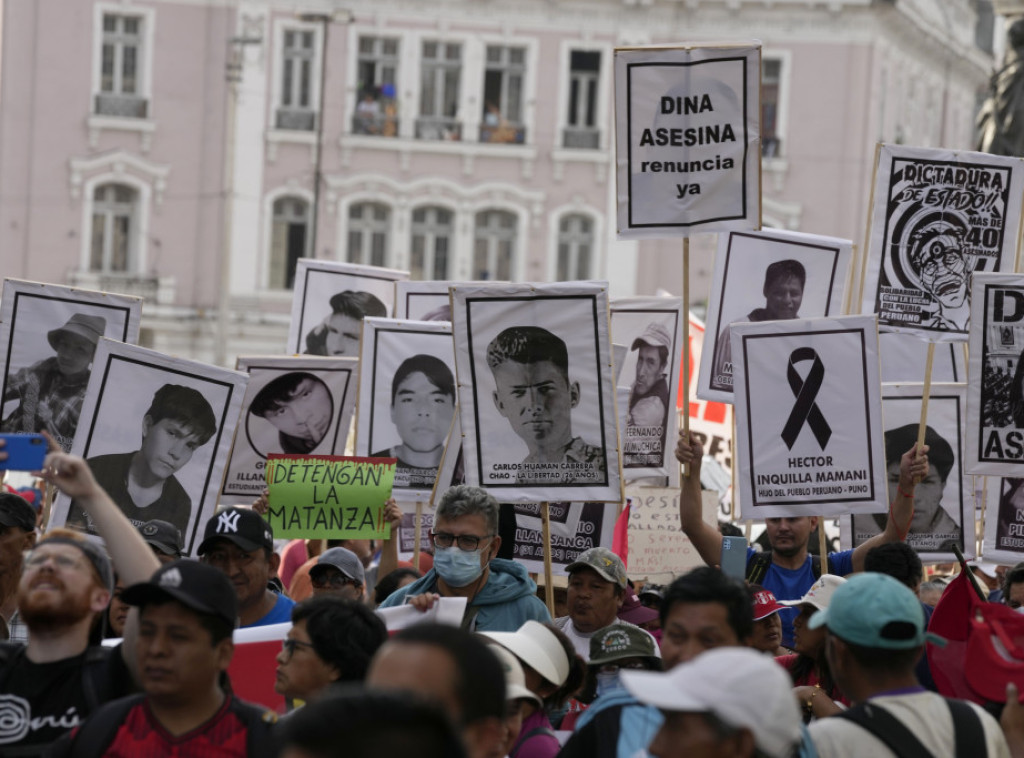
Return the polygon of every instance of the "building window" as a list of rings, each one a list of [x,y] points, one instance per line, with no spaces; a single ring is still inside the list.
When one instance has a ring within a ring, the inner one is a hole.
[[[395,102],[398,80],[399,40],[395,38],[360,36],[358,47],[358,99],[353,120],[353,132],[357,134],[369,134],[396,137],[398,130],[397,108]]]
[[[558,242],[557,281],[587,280],[593,276],[592,267],[594,240],[594,225],[592,219],[582,214],[569,214],[562,217],[559,223]]]
[[[422,139],[445,140],[461,140],[461,126],[457,118],[460,90],[460,81],[462,65],[462,49],[460,44],[425,41],[422,46],[420,107],[416,127],[416,136]]]
[[[600,52],[572,51],[570,57],[569,99],[566,125],[563,137],[563,146],[567,148],[577,148],[598,149],[600,140],[600,132],[597,125],[598,90],[601,56]]]
[[[444,208],[431,206],[416,209],[412,212],[410,273],[413,280],[444,280],[449,279],[452,243],[454,232],[454,212]]]
[[[138,226],[138,194],[136,190],[126,185],[110,183],[96,187],[93,194],[92,221],[90,255],[90,270],[102,273],[121,273],[134,271],[136,267],[135,258],[135,238]]]
[[[146,118],[148,113],[148,101],[143,92],[142,80],[143,50],[143,17],[105,13],[102,17],[102,39],[100,69],[100,90],[95,97],[95,112],[99,115],[134,118]]]
[[[388,263],[391,217],[390,207],[381,203],[365,202],[351,205],[348,215],[348,237],[347,258],[348,262],[385,267]]]
[[[290,130],[313,131],[316,127],[316,112],[313,98],[315,50],[316,42],[313,30],[286,29],[283,34],[280,101],[276,115],[276,128]]]
[[[517,233],[517,219],[514,213],[496,210],[487,210],[476,214],[475,221],[474,244],[473,279],[508,281],[512,279]]]
[[[761,124],[762,158],[780,157],[782,151],[781,136],[778,132],[778,113],[780,102],[780,91],[782,62],[778,59],[762,59],[761,93]]]
[[[526,55],[526,48],[489,45],[486,50],[486,63],[484,79],[482,125],[480,131],[480,141],[496,143],[522,143],[525,139],[525,129],[523,123],[523,109]]]
[[[310,203],[299,197],[281,197],[273,203],[270,256],[269,277],[268,286],[273,289],[291,289],[294,285],[295,273],[298,259],[309,255]]]

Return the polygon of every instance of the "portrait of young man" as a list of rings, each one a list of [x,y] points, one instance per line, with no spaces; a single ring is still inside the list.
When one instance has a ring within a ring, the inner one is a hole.
[[[217,431],[217,421],[212,408],[202,393],[193,388],[175,384],[165,384],[157,390],[141,424],[141,444],[136,451],[95,456],[86,460],[96,480],[136,527],[154,519],[167,521],[186,533],[192,511],[192,501],[175,474],[188,464],[196,450],[206,444]],[[68,525],[94,532],[94,525],[77,503],[72,500],[67,521]]]
[[[373,293],[361,291],[345,290],[334,295],[330,299],[331,314],[306,334],[305,341],[305,354],[328,356],[358,356],[363,319],[368,316],[375,317],[384,317],[388,315],[386,305]]]
[[[599,445],[590,444],[572,431],[572,411],[580,404],[580,383],[570,378],[566,342],[551,332],[538,326],[512,326],[501,331],[486,347],[486,361],[495,383],[493,401],[500,415],[506,419],[515,433],[526,445],[528,453],[518,470],[518,482],[523,483],[598,481],[604,477],[606,466],[604,451]],[[577,464],[567,470],[566,464]]]
[[[334,403],[328,386],[315,375],[307,372],[290,372],[277,377],[271,381],[258,392],[249,407],[250,416],[264,419],[277,430],[277,444],[258,451],[263,455],[273,452],[292,454],[310,454],[323,440],[331,426],[334,413]]]

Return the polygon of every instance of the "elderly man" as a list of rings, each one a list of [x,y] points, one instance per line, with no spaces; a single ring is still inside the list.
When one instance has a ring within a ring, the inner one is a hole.
[[[248,508],[234,507],[222,510],[211,517],[205,526],[204,539],[197,550],[201,561],[218,569],[228,576],[238,596],[240,628],[290,622],[291,610],[295,604],[291,599],[268,588],[268,580],[276,572],[280,559],[274,552],[272,528],[257,512]]]
[[[23,641],[27,640],[27,629],[17,613],[17,592],[22,573],[24,554],[34,546],[36,537],[35,528],[36,514],[33,508],[21,497],[12,493],[0,491],[0,639]]]
[[[438,504],[430,537],[435,549],[433,568],[423,577],[391,594],[380,607],[393,607],[407,602],[425,612],[439,597],[464,597],[468,600],[463,625],[470,630],[514,632],[528,620],[550,621],[550,614],[536,595],[536,586],[520,563],[496,557],[501,544],[501,538],[498,534],[498,502],[483,489],[459,484],[447,490]]]
[[[781,666],[750,649],[729,647],[707,652],[665,673],[634,671],[624,671],[621,676],[623,684],[639,701],[660,708],[664,717],[661,727],[648,747],[649,754],[661,758],[684,758],[697,755],[713,758],[790,758],[801,736],[799,711],[791,695],[791,683]]]
[[[824,562],[808,552],[809,538],[818,523],[817,517],[779,518],[766,518],[766,530],[772,550],[760,554],[749,547],[747,553],[747,581],[762,586],[773,593],[778,600],[796,600],[802,597],[821,574],[826,573],[842,576],[862,570],[866,554],[873,547],[890,542],[902,541],[912,521],[915,485],[929,473],[927,444],[918,454],[916,442],[900,459],[897,490],[890,507],[890,516],[882,533],[865,541],[855,549],[829,554]],[[677,461],[690,466],[690,475],[683,481],[680,500],[680,513],[682,529],[689,538],[706,564],[717,565],[721,562],[722,536],[717,527],[702,521],[700,469],[704,449],[697,435],[691,432],[688,439],[681,433],[676,448]],[[792,648],[794,611],[788,610],[780,614],[783,622],[783,647]]]
[[[613,624],[629,624],[616,616],[625,600],[628,581],[625,567],[620,557],[607,548],[595,547],[580,554],[575,561],[566,567],[569,577],[567,597],[569,615],[555,619],[554,624],[566,635],[582,658],[589,660],[591,648],[591,638],[599,631]]]
[[[358,556],[344,547],[334,547],[321,554],[309,572],[313,596],[332,595],[351,600],[363,600],[365,587],[365,575],[363,566]]]
[[[912,591],[891,576],[868,572],[854,576],[836,590],[827,609],[818,611],[809,621],[810,628],[826,627],[826,656],[837,685],[856,704],[852,709],[812,724],[809,731],[820,758],[856,756],[886,758],[897,755],[928,755],[940,758],[967,755],[1000,758],[1010,753],[999,724],[979,706],[962,701],[948,700],[921,687],[913,670],[926,645],[925,616],[920,603]]]
[[[497,657],[479,637],[457,628],[432,624],[418,624],[402,630],[381,647],[372,661],[366,679],[366,688],[372,691],[409,692],[440,707],[458,728],[470,758],[490,758],[503,753],[506,695],[503,669]]]

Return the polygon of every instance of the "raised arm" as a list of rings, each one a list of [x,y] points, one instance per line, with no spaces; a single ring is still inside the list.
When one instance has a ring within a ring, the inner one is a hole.
[[[689,477],[682,477],[680,503],[680,519],[683,531],[691,541],[706,564],[710,566],[717,566],[721,562],[722,536],[717,527],[703,521],[700,471],[703,453],[703,446],[698,436],[691,431],[687,440],[681,431],[675,450],[676,459],[682,464],[689,464]]]
[[[919,456],[917,443],[902,456],[900,462],[900,476],[896,494],[890,505],[888,519],[884,531],[866,541],[855,549],[852,555],[853,572],[863,571],[865,556],[869,550],[879,545],[905,540],[914,515],[914,489],[917,482],[922,480],[928,473],[928,445],[922,445]]]
[[[385,504],[384,518],[391,526],[390,538],[381,541],[381,553],[377,575],[378,581],[398,568],[399,556],[398,536],[397,531],[402,519],[402,512],[394,499],[390,497]],[[372,600],[374,596],[374,587],[366,587],[367,596]]]

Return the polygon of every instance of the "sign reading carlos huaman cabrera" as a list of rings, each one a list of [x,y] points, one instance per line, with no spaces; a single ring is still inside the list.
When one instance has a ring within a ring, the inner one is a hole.
[[[875,317],[853,316],[740,324],[732,328],[732,347],[736,379],[734,401],[737,417],[740,490],[744,518],[822,515],[828,517],[851,513],[870,513],[887,510],[886,472],[882,442],[877,333]]]
[[[753,44],[738,46],[655,48],[627,48],[615,50],[615,77],[618,234],[620,238],[684,237],[696,232],[760,228],[759,173],[760,169],[759,122],[760,46]]]
[[[220,503],[250,504],[265,488],[266,461],[269,454],[304,454],[343,455],[354,409],[358,384],[358,360],[354,357],[348,358],[260,356],[238,357],[236,368],[249,374],[242,414],[221,489]]]
[[[702,351],[696,394],[700,398],[732,403],[733,371],[730,332],[733,323],[835,316],[841,311],[852,252],[852,240],[774,230],[755,232],[733,232],[719,235],[708,317],[708,328],[715,341],[705,340],[706,350]]]
[[[607,286],[601,282],[453,287],[452,296],[459,408],[461,415],[466,484],[487,487],[500,502],[577,501],[621,502],[620,463],[610,349]]]
[[[1024,160],[981,153],[879,145],[868,241],[868,256],[861,309],[865,313],[877,313],[881,331],[906,331],[930,341],[966,341],[970,308],[971,279],[975,273],[1013,270],[1020,230],[1022,198],[1024,194]]]
[[[1024,454],[1024,330],[1024,274],[980,274],[974,278],[969,349],[967,418],[968,424],[966,459],[968,473],[1020,477]]]

